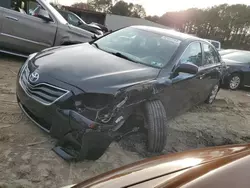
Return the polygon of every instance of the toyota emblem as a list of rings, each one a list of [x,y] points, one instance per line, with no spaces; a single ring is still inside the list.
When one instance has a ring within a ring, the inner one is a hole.
[[[31,75],[30,73],[29,80],[31,83],[35,83],[39,78],[39,74],[37,72],[33,72]]]

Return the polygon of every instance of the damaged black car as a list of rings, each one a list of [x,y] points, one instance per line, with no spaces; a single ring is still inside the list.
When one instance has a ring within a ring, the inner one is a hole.
[[[116,31],[94,41],[87,43],[61,47],[55,47],[30,55],[26,62],[19,71],[17,82],[17,100],[20,107],[30,119],[43,129],[59,140],[54,151],[67,160],[96,159],[101,156],[111,142],[128,134],[142,129],[147,132],[148,139],[147,144],[148,150],[154,152],[161,152],[165,147],[167,135],[167,123],[170,118],[201,102],[212,103],[215,98],[220,87],[222,73],[220,56],[215,48],[205,40],[171,30],[142,26],[133,26]]]

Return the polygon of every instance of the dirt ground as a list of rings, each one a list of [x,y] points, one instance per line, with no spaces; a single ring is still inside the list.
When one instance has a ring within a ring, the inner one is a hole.
[[[75,163],[69,163],[63,160],[51,150],[54,146],[55,140],[45,133],[23,115],[16,102],[15,91],[16,78],[18,70],[25,60],[8,56],[4,56],[0,53],[0,175],[0,187],[55,187],[59,187],[79,182],[93,176],[121,166],[127,164],[149,157],[154,156],[146,151],[145,140],[145,136],[140,134],[129,136],[117,143],[112,143],[109,148],[101,158],[96,161],[87,161]],[[201,105],[194,108],[182,115],[175,118],[169,123],[167,144],[163,153],[177,152],[197,148],[219,145],[250,142],[250,90],[238,91],[221,90],[218,95],[217,99],[213,105]]]

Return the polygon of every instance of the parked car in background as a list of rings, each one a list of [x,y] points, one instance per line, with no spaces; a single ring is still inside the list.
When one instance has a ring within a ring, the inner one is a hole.
[[[48,1],[44,0],[1,0],[0,7],[0,52],[12,54],[20,56],[26,56],[30,54],[52,46],[66,45],[79,43],[91,41],[95,37],[93,33],[73,26],[67,23],[67,21],[50,5]]]
[[[240,51],[236,49],[222,49],[224,50],[220,50],[219,53],[221,56],[235,52]]]
[[[59,8],[58,12],[67,20],[69,24],[71,24],[75,26],[91,32],[98,35],[103,35],[103,31],[102,30],[98,25],[94,24],[88,24],[84,21],[77,15],[72,12],[63,10],[61,10]]]
[[[128,187],[134,188],[173,187],[198,188],[249,188],[250,155],[250,147],[249,143],[244,145],[232,145],[206,148],[160,156],[149,159],[147,159],[104,173],[78,184],[67,186],[67,188],[76,188],[99,187],[106,188],[113,187],[117,188]]]
[[[204,40],[171,30],[142,26],[133,26],[116,31],[92,42],[66,47],[59,47],[45,50],[39,53],[31,55],[18,74],[16,92],[19,105],[26,114],[43,129],[60,140],[58,146],[54,149],[58,154],[67,159],[84,159],[90,155],[101,156],[112,140],[125,134],[138,130],[138,123],[129,123],[129,129],[127,133],[119,132],[128,120],[132,117],[143,122],[148,134],[148,150],[152,152],[161,152],[165,146],[167,134],[167,123],[168,119],[187,109],[201,102],[212,103],[215,99],[221,83],[221,59],[217,51],[211,44]],[[131,38],[129,43],[126,36]]]
[[[250,51],[236,50],[231,50],[230,53],[226,53],[223,55],[222,53],[222,58],[225,63],[227,67],[227,74],[224,76],[223,83],[230,88],[230,89],[235,90],[242,86],[249,87],[250,87]]]

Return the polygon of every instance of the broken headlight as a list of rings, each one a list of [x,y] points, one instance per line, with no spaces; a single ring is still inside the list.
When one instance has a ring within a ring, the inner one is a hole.
[[[112,95],[104,94],[86,93],[88,94],[82,94],[74,98],[74,105],[77,111],[80,113],[84,116],[92,120],[93,121],[99,121],[103,123],[106,123],[111,120],[112,114],[112,108],[114,99]]]
[[[74,105],[77,111],[86,117],[94,121],[98,121],[102,123],[106,123],[110,122],[113,117],[114,117],[116,113],[126,102],[128,98],[129,97],[119,97],[118,101],[113,95],[106,94],[102,94],[89,93],[85,94],[82,94],[74,98]]]
[[[104,94],[86,93],[87,94],[82,94],[78,96],[75,97],[74,103],[75,107],[82,108],[87,108],[95,110],[100,110],[111,104],[113,101],[113,97],[112,95]]]

